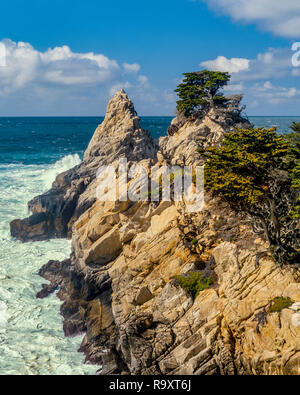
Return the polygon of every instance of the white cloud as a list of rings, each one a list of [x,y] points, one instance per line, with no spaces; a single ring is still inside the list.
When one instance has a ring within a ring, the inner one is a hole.
[[[102,54],[86,53],[78,53],[72,52],[68,46],[58,47],[53,49],[49,49],[45,52],[40,52],[33,48],[29,43],[19,42],[17,43],[10,40],[6,40],[2,41],[6,48],[6,67],[0,67],[0,93],[4,94],[21,89],[30,83],[38,84],[84,86],[88,86],[94,84],[102,84],[114,79],[120,73],[120,68],[118,64],[115,60],[111,60]]]
[[[129,94],[133,95],[137,91],[146,94],[146,90],[151,90],[147,76],[137,74],[142,67],[137,63],[125,63],[121,65],[115,60],[109,58],[102,54],[91,52],[73,52],[71,48],[67,46],[56,47],[45,51],[38,51],[30,43],[16,42],[7,39],[0,41],[6,48],[6,67],[0,66],[0,110],[3,115],[15,114],[19,115],[52,114],[86,113],[91,114],[104,113],[107,98],[119,89],[124,88],[129,90]],[[101,105],[101,110],[97,107]],[[26,108],[31,110],[26,112]]]
[[[224,86],[224,90],[225,92],[236,93],[240,93],[244,91],[245,87],[243,83],[239,83],[237,84],[231,84],[225,87]]]
[[[290,99],[300,99],[300,90],[294,87],[285,87],[278,85],[273,85],[270,81],[266,81],[261,84],[257,83],[248,90],[251,95],[255,96],[257,100],[262,100],[270,104],[280,104],[284,103],[289,102]]]
[[[241,71],[248,70],[250,61],[249,59],[241,58],[233,58],[229,59],[223,56],[218,56],[215,60],[207,61],[202,62],[200,65],[209,69],[213,69],[213,70],[232,73],[236,73]]]
[[[229,59],[223,56],[219,56],[213,60],[208,60],[200,63],[200,66],[207,68],[211,70],[226,71],[232,74],[232,82],[238,82],[248,80],[253,80],[277,78],[287,75],[296,75],[291,59],[293,54],[289,48],[271,48],[263,53],[259,53],[255,59],[237,58],[233,58]]]
[[[262,29],[273,33],[280,36],[291,38],[300,38],[300,4],[299,0],[250,0],[200,0],[207,3],[212,8],[232,17],[236,21],[240,21],[248,23],[255,23]]]
[[[133,64],[123,63],[123,67],[125,72],[128,73],[135,73],[139,72],[141,68],[139,64],[135,63]]]
[[[147,84],[148,80],[149,79],[145,76],[143,75],[139,75],[141,76],[138,76],[138,81],[142,84]]]
[[[263,88],[266,90],[272,89],[273,88],[273,84],[269,81],[267,81],[263,84]]]
[[[175,90],[170,89],[166,89],[164,92],[164,98],[167,103],[175,104],[174,105],[175,108],[177,97],[174,91]]]
[[[200,63],[200,66],[207,68],[211,70],[227,71],[231,73],[231,83],[223,89],[225,94],[234,93],[244,93],[244,99],[248,105],[256,111],[268,107],[270,112],[273,112],[275,108],[282,113],[281,106],[293,108],[287,110],[297,112],[300,104],[300,90],[296,88],[297,84],[296,80],[300,75],[299,69],[293,67],[291,59],[293,52],[288,48],[269,48],[266,52],[258,54],[255,59],[239,59],[235,58],[229,59],[223,56],[219,56],[213,60],[208,60]]]

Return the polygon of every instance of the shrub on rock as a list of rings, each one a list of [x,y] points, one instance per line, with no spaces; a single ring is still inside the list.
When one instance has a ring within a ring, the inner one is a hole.
[[[277,134],[275,128],[268,129],[258,128],[245,130],[239,129],[226,135],[218,147],[211,147],[204,154],[207,158],[205,173],[205,183],[206,187],[227,200],[235,210],[246,212],[252,219],[252,225],[258,232],[264,232],[274,259],[281,263],[294,263],[299,261],[299,232],[296,228],[295,219],[290,215],[296,200],[296,195],[292,185],[293,181],[288,169],[287,159],[291,152],[291,147],[286,138]]]

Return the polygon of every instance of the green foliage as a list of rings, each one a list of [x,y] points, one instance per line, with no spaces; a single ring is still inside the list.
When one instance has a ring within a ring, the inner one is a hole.
[[[276,262],[283,264],[298,263],[300,258],[299,243],[299,232],[296,227],[296,219],[292,217],[291,213],[296,198],[294,189],[299,187],[299,167],[294,167],[295,160],[291,148],[291,144],[285,136],[278,135],[275,128],[269,129],[258,128],[245,130],[239,129],[226,135],[218,147],[211,147],[205,152],[201,151],[207,159],[205,171],[205,183],[206,187],[227,200],[233,209],[249,214],[252,219],[252,225],[255,232],[264,233],[269,245],[270,252]],[[297,206],[293,215],[297,216]]]
[[[213,191],[221,195],[232,202],[237,203],[244,208],[251,207],[269,195],[268,179],[272,170],[282,166],[284,157],[287,155],[289,148],[288,144],[283,137],[277,135],[274,128],[268,129],[259,128],[246,130],[239,129],[231,133],[227,134],[219,147],[211,147],[206,154],[208,159],[206,164],[205,175],[206,186]]]
[[[275,297],[271,302],[271,306],[269,310],[270,313],[277,312],[281,312],[283,309],[288,308],[293,304],[293,301],[288,297]]]
[[[298,136],[298,143],[300,138],[299,132],[300,134],[300,123],[293,122],[293,123],[290,128],[295,132],[296,136]]]
[[[293,170],[292,179],[293,177],[292,186],[295,190],[300,191],[300,163],[298,163]],[[295,206],[293,212],[292,210],[292,214],[295,218],[300,219],[300,195],[297,200],[297,204]]]
[[[291,146],[290,154],[289,157],[291,165],[291,170],[292,186],[295,190],[300,192],[300,123],[295,123],[295,121],[291,127],[291,129],[294,131],[288,135],[288,140]],[[300,219],[300,196],[299,196],[296,204],[292,212],[292,214],[295,218]]]
[[[180,286],[190,295],[195,299],[199,294],[202,291],[206,289],[210,288],[213,283],[213,281],[211,277],[204,277],[203,273],[201,272],[191,272],[185,275],[176,276],[175,278]]]
[[[185,78],[175,91],[178,95],[180,100],[177,103],[177,110],[181,113],[188,117],[200,111],[205,110],[216,105],[222,105],[228,101],[220,91],[221,88],[227,85],[230,79],[230,75],[226,73],[204,70],[199,72],[184,73]]]

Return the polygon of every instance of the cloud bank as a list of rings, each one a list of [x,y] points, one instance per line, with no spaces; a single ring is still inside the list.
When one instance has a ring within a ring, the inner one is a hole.
[[[103,84],[121,77],[123,72],[127,72],[128,67],[137,72],[139,69],[138,65],[133,65],[125,64],[122,69],[115,60],[111,60],[102,54],[86,53],[75,53],[67,46],[57,47],[44,52],[40,52],[33,48],[29,43],[19,42],[17,43],[10,40],[3,40],[2,42],[6,48],[6,67],[0,67],[0,94],[7,93],[24,88],[29,84],[33,84],[65,86],[88,86],[96,84]]]
[[[150,78],[142,72],[142,67],[137,63],[119,62],[102,54],[90,52],[81,53],[75,52],[68,46],[57,47],[43,51],[38,51],[30,43],[1,40],[0,44],[4,44],[6,49],[6,67],[0,66],[0,116],[71,115],[104,115],[108,98],[123,87],[134,101],[139,114],[149,115],[158,114],[164,115],[173,113],[175,108],[177,99],[174,90],[180,79],[166,81],[164,86],[153,86]],[[213,70],[228,71],[232,76],[231,83],[226,89],[227,93],[244,93],[249,110],[258,114],[259,110],[271,113],[297,113],[300,106],[300,94],[299,87],[300,67],[293,67],[291,60],[293,53],[290,48],[271,48],[259,54],[253,59],[233,57],[229,58],[222,54],[214,59],[207,59],[200,63],[199,67]]]
[[[92,52],[80,53],[73,52],[68,46],[57,47],[41,52],[34,48],[30,43],[16,42],[7,39],[0,41],[6,48],[6,67],[0,67],[0,106],[2,115],[18,114],[26,115],[25,111],[26,103],[35,109],[32,114],[51,111],[55,113],[72,108],[72,113],[77,112],[82,115],[83,103],[86,103],[86,112],[90,114],[102,114],[105,109],[104,104],[108,96],[113,94],[119,89],[123,88],[131,90],[132,95],[142,96],[142,92],[150,89],[147,76],[140,74],[141,66],[137,63],[125,63],[119,64],[115,59],[110,59],[105,55]]]
[[[299,0],[246,0],[201,0],[209,5],[213,9],[231,17],[233,20],[248,23],[253,23],[257,24],[259,28],[270,32],[276,35],[289,38],[300,38],[300,4]]]

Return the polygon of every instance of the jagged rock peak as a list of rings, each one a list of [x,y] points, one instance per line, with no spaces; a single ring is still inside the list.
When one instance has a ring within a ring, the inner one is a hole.
[[[155,158],[156,154],[156,150],[155,145],[148,131],[142,129],[140,125],[140,120],[134,107],[133,103],[128,97],[125,91],[122,89],[115,94],[108,104],[105,118],[102,124],[97,128],[84,156],[84,161],[89,161],[97,157],[107,156],[111,164],[118,154],[127,155],[129,160],[140,160],[146,158]],[[113,159],[109,153],[113,151],[114,152]],[[120,153],[120,146],[122,148]]]
[[[11,222],[11,235],[25,242],[71,236],[72,226],[81,214],[92,206],[96,199],[96,191],[97,183],[96,174],[100,166],[117,164],[119,158],[124,157],[129,161],[137,161],[145,160],[156,161],[158,148],[148,131],[141,129],[140,120],[131,101],[122,89],[109,101],[105,118],[101,125],[99,125],[84,155],[84,159],[80,165],[62,174],[58,175],[50,191],[36,197],[28,203],[28,207],[34,215],[24,220],[16,220]]]
[[[105,122],[112,118],[117,117],[120,115],[125,116],[123,115],[128,116],[131,118],[138,118],[136,110],[135,110],[133,102],[129,99],[124,89],[122,89],[116,93],[110,100],[108,104],[105,118]]]

